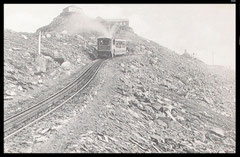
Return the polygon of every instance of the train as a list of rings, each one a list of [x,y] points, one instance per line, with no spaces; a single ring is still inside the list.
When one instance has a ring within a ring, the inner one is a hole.
[[[105,37],[101,37],[97,38],[97,48],[98,58],[111,58],[116,56],[125,55],[127,53],[126,40],[122,39],[118,39]]]

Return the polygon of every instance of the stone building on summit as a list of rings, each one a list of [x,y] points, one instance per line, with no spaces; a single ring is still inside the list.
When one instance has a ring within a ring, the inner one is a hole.
[[[81,8],[80,8],[76,6],[73,5],[69,6],[63,9],[63,12],[69,12],[82,13],[83,12]]]

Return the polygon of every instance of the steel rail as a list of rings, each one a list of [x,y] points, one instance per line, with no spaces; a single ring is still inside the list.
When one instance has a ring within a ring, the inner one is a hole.
[[[22,130],[27,127],[43,118],[51,113],[63,105],[78,93],[90,83],[90,82],[95,76],[99,70],[104,61],[105,60],[98,60],[89,67],[84,70],[77,79],[76,79],[71,83],[59,91],[45,99],[36,105],[18,114],[11,117],[4,121],[4,134],[15,127],[20,125],[20,124],[30,120],[35,117],[37,117],[38,118],[34,120],[30,122],[29,122],[23,126],[21,126],[9,134],[4,137],[4,139],[6,139],[14,135]],[[66,100],[58,105],[58,103],[54,102],[53,101],[62,96],[66,96],[65,94],[70,91],[74,89],[75,86],[79,87],[80,85],[80,89],[76,89],[78,90],[71,96]],[[49,111],[42,115],[38,114],[43,112],[45,111]],[[44,104],[46,103],[44,102],[49,102],[53,105],[49,105],[49,103]],[[40,117],[37,116],[41,115],[40,116]]]
[[[94,65],[87,69],[84,73],[84,74],[81,75],[66,87],[62,89],[56,93],[46,99],[42,101],[36,105],[32,107],[27,109],[24,111],[14,116],[13,116],[7,120],[3,122],[5,122],[5,124],[7,124],[12,121],[15,121],[15,119],[21,120],[18,117],[22,115],[27,113],[28,112],[32,112],[32,110],[37,109],[43,107],[40,105],[45,104],[46,104],[46,102],[50,101],[51,103],[52,99],[59,97],[67,92],[69,91],[67,90],[71,90],[80,79],[83,80],[85,75],[87,75],[87,72],[92,69],[90,68],[96,68],[93,66],[97,66],[95,63]]]
[[[12,116],[13,117],[8,118],[5,120],[4,121],[4,122],[8,121],[13,118],[17,116],[22,114],[28,110],[29,110],[35,107],[36,106],[37,106],[42,103],[51,98],[55,96],[66,89],[79,79],[81,76],[82,78],[82,74],[86,72],[88,70],[89,70],[90,67],[89,67],[83,71],[80,75],[80,76],[70,83],[65,87],[57,92],[51,95],[45,99],[39,102],[35,105],[17,114]]]
[[[10,120],[5,122],[5,127],[6,129],[8,125],[9,127],[9,123],[15,122],[14,124],[18,124],[19,123],[15,123],[17,122],[21,123],[22,121],[20,120],[24,120],[27,117],[29,117],[29,114],[34,113],[34,111],[38,111],[39,109],[43,109],[45,107],[49,107],[46,105],[50,104],[46,102],[51,102],[57,98],[61,97],[63,95],[74,87],[78,82],[78,80],[77,80],[73,82],[69,88],[65,88],[65,90],[60,93],[58,91],[58,95],[56,95],[53,97],[51,97],[47,99],[45,99],[44,103],[40,103],[36,106],[33,108],[26,110],[19,115],[19,114],[15,117],[11,119]],[[87,72],[88,72],[92,69],[90,68],[94,69],[97,64],[94,64],[93,66],[88,69],[90,70],[87,70],[82,76],[81,74],[82,78],[81,76],[80,78],[82,82],[84,80],[84,76],[88,74]],[[10,126],[11,128],[11,125]]]

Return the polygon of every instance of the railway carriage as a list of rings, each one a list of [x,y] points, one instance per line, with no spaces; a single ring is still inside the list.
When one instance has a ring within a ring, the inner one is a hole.
[[[99,37],[97,40],[97,45],[98,57],[101,58],[108,58],[120,55],[122,55],[126,54],[127,49],[126,48],[126,40],[120,39],[115,39],[103,37]]]

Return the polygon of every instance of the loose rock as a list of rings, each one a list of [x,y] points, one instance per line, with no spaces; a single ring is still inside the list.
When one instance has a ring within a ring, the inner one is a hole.
[[[6,93],[8,96],[15,96],[17,94],[13,91],[7,90]]]
[[[21,35],[23,38],[27,40],[29,38],[25,35]]]
[[[223,137],[225,134],[224,130],[220,129],[222,128],[212,127],[214,128],[210,129],[210,132],[217,135],[221,137]]]
[[[65,69],[68,70],[71,68],[71,63],[67,61],[63,62],[61,66]]]

